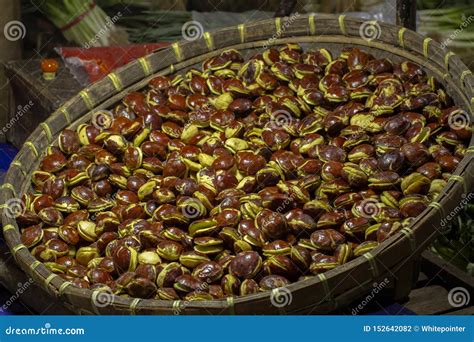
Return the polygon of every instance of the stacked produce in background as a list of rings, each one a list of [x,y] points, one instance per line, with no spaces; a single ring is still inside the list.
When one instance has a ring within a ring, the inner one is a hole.
[[[110,38],[115,30],[115,24],[113,21],[95,1],[91,0],[84,1],[66,0],[47,0],[36,3],[34,2],[23,1],[24,13],[35,13],[40,12],[57,27],[68,41],[80,46],[109,46],[111,42]]]
[[[472,1],[465,0],[459,1],[444,1],[422,0],[418,2],[418,32],[429,36],[435,39],[448,49],[460,55],[466,65],[472,69],[474,66],[474,8]]]
[[[461,214],[453,219],[450,224],[446,226],[447,230],[431,247],[432,251],[434,252],[450,263],[465,271],[472,276],[474,276],[474,203],[468,203]]]
[[[130,41],[136,43],[163,42],[169,42],[183,39],[182,34],[182,28],[185,23],[193,20],[192,16],[192,12],[182,11],[172,11],[145,9],[137,10],[134,13],[126,15],[120,20],[120,25],[125,27],[129,35]]]

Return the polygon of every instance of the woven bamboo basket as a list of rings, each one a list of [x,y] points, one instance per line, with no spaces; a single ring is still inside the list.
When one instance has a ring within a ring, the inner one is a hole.
[[[266,46],[295,42],[299,43],[305,48],[325,47],[333,53],[338,53],[343,47],[354,46],[369,52],[378,58],[388,57],[394,61],[409,60],[422,65],[428,74],[438,79],[444,86],[456,104],[465,110],[472,116],[474,101],[473,89],[474,81],[472,74],[456,55],[441,48],[438,43],[407,29],[384,23],[372,23],[380,28],[380,35],[376,40],[368,41],[361,38],[360,31],[363,20],[344,16],[328,16],[298,16],[291,18],[280,18],[236,26],[209,33],[194,41],[180,41],[166,49],[157,51],[125,66],[84,90],[68,101],[34,131],[10,167],[0,191],[0,200],[3,205],[9,200],[19,196],[30,189],[30,175],[37,167],[42,154],[64,128],[74,127],[91,119],[92,114],[99,109],[106,109],[121,99],[127,92],[142,89],[154,75],[167,75],[200,65],[203,60],[216,55],[225,49],[233,48],[241,51],[244,56],[252,54]],[[414,220],[413,224],[387,240],[374,250],[345,264],[318,276],[289,285],[286,289],[291,292],[291,303],[279,309],[271,304],[271,292],[219,300],[196,302],[167,301],[129,298],[118,296],[112,296],[106,306],[96,305],[99,292],[77,288],[51,272],[31,255],[27,248],[21,244],[19,230],[15,221],[3,212],[2,217],[4,237],[18,265],[30,276],[53,296],[58,298],[74,312],[87,314],[238,314],[327,313],[346,306],[370,291],[374,282],[388,279],[394,299],[402,298],[408,294],[417,271],[417,261],[421,252],[437,236],[441,220],[459,204],[463,197],[474,186],[474,147],[472,139],[468,152],[453,174],[439,198]]]

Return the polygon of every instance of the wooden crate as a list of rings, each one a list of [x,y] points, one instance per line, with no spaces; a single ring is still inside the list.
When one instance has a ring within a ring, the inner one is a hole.
[[[7,62],[5,66],[5,73],[9,81],[12,91],[11,103],[7,121],[13,123],[7,133],[7,140],[17,148],[21,148],[27,137],[38,127],[39,123],[44,121],[62,104],[68,99],[77,94],[82,87],[65,66],[61,62],[56,79],[49,81],[43,79],[40,67],[41,59],[33,59]],[[28,111],[23,110],[18,108],[25,108],[32,103]]]

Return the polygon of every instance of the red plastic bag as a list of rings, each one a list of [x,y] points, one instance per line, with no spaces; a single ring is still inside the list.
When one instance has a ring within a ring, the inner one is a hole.
[[[73,47],[62,47],[56,49],[57,53],[61,56],[66,65],[71,72],[82,85],[86,85],[99,80],[115,69],[128,63],[136,59],[144,56],[158,49],[168,46],[170,43],[155,43],[153,44],[147,44],[120,46],[83,48]]]

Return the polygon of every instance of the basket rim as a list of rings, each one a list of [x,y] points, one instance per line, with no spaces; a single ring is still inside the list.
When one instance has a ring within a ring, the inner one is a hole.
[[[338,275],[362,265],[365,269],[376,269],[379,262],[378,258],[382,252],[399,244],[408,244],[416,247],[416,231],[420,229],[420,222],[434,216],[440,209],[435,207],[429,207],[416,218],[405,234],[400,232],[386,240],[375,249],[369,252],[369,256],[356,258],[343,265],[324,273],[324,277],[316,276],[310,279],[292,283],[286,287],[292,292],[308,288],[319,283],[324,283]],[[20,263],[24,271],[30,271],[45,281],[41,283],[45,289],[50,289],[53,294],[61,296],[75,295],[87,298],[92,301],[95,291],[63,285],[67,282],[51,272],[42,264],[32,268],[25,269],[26,264]],[[196,308],[201,309],[209,307],[218,307],[224,309],[231,305],[235,305],[256,299],[269,299],[272,293],[268,291],[252,295],[237,297],[230,304],[228,300],[215,300],[189,303],[188,308]],[[143,67],[144,71],[152,66],[145,67],[147,59],[151,56],[166,53],[174,55],[177,63],[182,62],[177,51],[182,49],[191,42],[179,41],[171,46],[153,53],[116,70],[113,74],[120,74],[129,70],[133,66]],[[15,257],[23,260],[28,259],[28,255],[35,260],[29,251],[19,247],[15,243],[19,238],[19,229],[14,221],[5,218],[5,212],[1,219],[9,227],[13,225],[13,229],[4,230],[5,238]],[[172,309],[172,301],[149,299],[134,299],[114,296],[112,306],[117,305],[118,310],[124,308],[129,309],[133,307],[133,311],[140,305],[151,303],[157,305],[156,309],[163,308]],[[346,30],[346,24],[348,20],[352,21],[361,25],[364,19],[341,16],[326,15],[320,16],[308,15],[300,17],[308,22],[307,30],[312,30],[311,21],[327,19],[338,22],[341,29],[340,39],[354,38]],[[66,112],[61,109],[73,105],[79,101],[87,102],[85,94],[92,93],[102,85],[100,81],[86,88],[68,101],[46,121],[46,126],[58,116],[66,116]],[[379,23],[383,27],[397,28],[405,34],[409,33],[415,35],[419,40],[423,41],[422,48],[425,52],[435,48],[444,51],[438,43],[429,41],[426,49],[426,38],[413,31],[405,30],[395,25],[384,23]],[[452,179],[446,186],[438,202],[442,207],[451,199],[447,192],[461,189],[460,179]],[[472,169],[472,151],[470,158],[466,155],[453,174],[461,177],[467,170]],[[7,172],[6,180],[13,179],[18,172],[18,165],[14,164],[27,148],[26,143]],[[472,75],[467,74],[465,79],[461,79],[461,88],[472,96],[472,87],[468,81],[472,81]],[[14,192],[18,190],[13,187],[13,191],[9,186],[2,185],[2,199],[13,199]],[[57,134],[48,133],[43,124],[31,136],[46,136],[47,140]],[[248,25],[266,25],[275,24],[275,28],[281,27],[282,21],[277,24],[277,20],[266,20],[255,22]],[[366,45],[392,47],[394,46],[385,42],[373,41]],[[209,38],[212,34],[205,34],[199,41],[204,46],[209,45]],[[149,70],[148,79],[163,72],[162,70]],[[91,114],[97,107],[94,103],[86,113],[80,115],[81,118]],[[242,25],[222,29],[242,32]],[[223,49],[232,48],[235,44],[210,51],[208,53],[212,53]],[[450,66],[449,61],[456,57],[448,52],[449,56],[445,65]],[[300,32],[298,38],[314,36]],[[175,66],[163,69],[171,74]],[[275,39],[275,46],[279,42],[290,37]],[[123,92],[133,86],[133,82],[124,88]],[[200,58],[206,53],[200,53],[193,57]],[[445,72],[452,76],[452,69]],[[474,146],[472,138],[469,146]],[[262,40],[248,41],[254,43]],[[11,235],[16,232],[16,236]],[[409,54],[410,50],[406,49]],[[468,69],[461,63],[464,68]],[[418,53],[421,51],[413,51]]]

